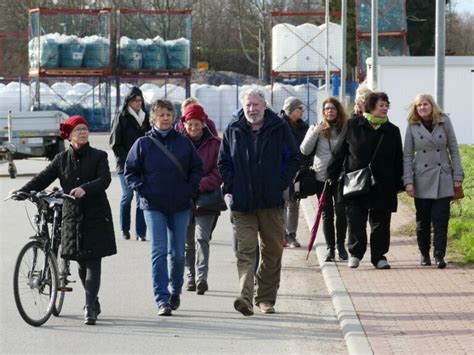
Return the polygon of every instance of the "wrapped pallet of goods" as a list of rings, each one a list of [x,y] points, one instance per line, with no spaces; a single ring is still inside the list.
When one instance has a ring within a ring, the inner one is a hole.
[[[167,68],[167,64],[168,62],[167,57],[166,44],[160,36],[158,36],[153,39],[139,39],[138,42],[141,45],[143,53],[143,69],[152,70],[162,70]]]

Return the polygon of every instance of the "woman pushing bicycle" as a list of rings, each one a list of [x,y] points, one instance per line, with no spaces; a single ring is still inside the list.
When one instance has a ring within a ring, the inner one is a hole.
[[[71,116],[60,127],[61,137],[70,141],[70,149],[56,155],[52,162],[42,171],[25,185],[18,190],[23,192],[40,191],[48,187],[57,177],[64,192],[75,197],[76,201],[64,200],[62,214],[61,237],[62,251],[61,256],[65,259],[78,261],[79,275],[85,290],[84,324],[91,325],[96,324],[97,316],[101,311],[98,298],[101,276],[101,263],[102,257],[113,255],[117,253],[111,210],[105,191],[111,182],[111,177],[106,152],[94,148],[89,145],[89,130],[88,123],[82,116]],[[18,191],[11,191],[10,195],[14,194]]]

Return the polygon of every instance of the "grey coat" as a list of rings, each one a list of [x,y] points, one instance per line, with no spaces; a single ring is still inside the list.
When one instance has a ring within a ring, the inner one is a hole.
[[[301,153],[305,155],[310,155],[316,147],[313,163],[313,168],[316,172],[317,180],[324,182],[326,179],[327,169],[328,163],[332,156],[332,151],[338,142],[339,140],[339,135],[336,128],[332,127],[329,139],[322,136],[314,130],[310,131],[308,130],[300,146]]]
[[[450,118],[443,114],[440,123],[433,126],[433,131],[429,132],[421,122],[409,124],[406,131],[404,146],[404,172],[403,177],[404,185],[410,184],[414,184],[415,197],[425,199],[438,199],[454,195],[453,181],[458,181],[462,182],[464,177],[459,151],[455,134]]]

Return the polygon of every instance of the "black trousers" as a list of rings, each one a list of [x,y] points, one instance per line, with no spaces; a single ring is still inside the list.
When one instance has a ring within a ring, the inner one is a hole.
[[[85,307],[95,307],[100,286],[101,276],[101,262],[102,258],[93,259],[83,260],[78,262],[78,270],[80,279],[84,287],[85,291]]]
[[[430,252],[431,236],[431,226],[433,226],[433,235],[434,257],[444,257],[445,255],[447,243],[447,233],[450,214],[450,197],[438,199],[425,199],[415,198],[417,233],[417,240],[419,249],[422,255],[429,256]]]
[[[371,264],[376,265],[380,259],[387,259],[384,255],[388,252],[390,243],[390,233],[391,211],[368,209],[353,202],[346,204],[346,211],[348,222],[349,239],[348,246],[349,251],[352,256],[362,259],[367,249],[367,230],[366,232],[367,219],[369,222],[371,231],[370,234],[371,260]]]
[[[344,246],[346,237],[347,227],[347,223],[346,212],[344,203],[336,203],[336,191],[333,185],[328,185],[325,192],[327,197],[327,203],[322,213],[323,231],[325,239],[327,245],[327,249],[334,249],[337,241],[337,246]],[[317,181],[317,195],[319,200],[324,187],[324,182]]]

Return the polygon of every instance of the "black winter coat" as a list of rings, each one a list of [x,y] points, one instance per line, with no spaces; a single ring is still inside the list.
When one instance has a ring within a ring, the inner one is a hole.
[[[113,255],[117,253],[111,211],[105,190],[110,186],[111,178],[106,152],[91,147],[87,144],[76,151],[71,148],[57,155],[49,165],[34,178],[20,189],[20,191],[40,191],[46,188],[58,178],[61,186],[65,193],[69,193],[74,187],[80,187],[87,193],[84,197],[73,201],[65,200],[63,205],[62,218],[62,256],[67,259],[78,260],[90,259]]]
[[[287,122],[295,139],[298,149],[298,155],[299,167],[303,166],[305,163],[306,156],[302,154],[299,148],[309,128],[308,123],[303,120],[299,120],[296,124],[292,124],[289,117],[286,115],[285,111],[281,111],[279,116]]]
[[[127,157],[127,155],[135,141],[139,138],[144,136],[146,132],[150,130],[151,126],[149,120],[149,114],[144,111],[144,103],[142,109],[145,113],[145,118],[141,126],[140,126],[135,118],[129,113],[127,108],[130,100],[138,95],[139,96],[143,97],[142,93],[138,88],[134,87],[128,95],[119,113],[113,121],[109,142],[116,158],[117,173],[123,173],[125,161]]]
[[[284,207],[283,192],[293,179],[296,172],[298,162],[297,160],[298,152],[295,141],[287,124],[272,111],[268,109],[265,111],[264,124],[259,133],[256,141],[243,113],[240,112],[239,117],[231,121],[224,134],[219,153],[218,166],[224,185],[224,193],[232,194],[231,210],[243,212],[253,212],[260,209]]]
[[[327,177],[333,181],[337,181],[342,171],[350,172],[367,167],[370,160],[375,150],[382,133],[384,134],[380,147],[372,163],[372,170],[376,183],[371,189],[368,195],[352,199],[346,199],[345,202],[351,204],[360,204],[366,208],[371,209],[385,210],[395,212],[397,208],[397,192],[403,190],[402,174],[403,170],[403,158],[402,143],[399,128],[390,122],[384,124],[376,131],[363,116],[356,116],[348,121],[342,132],[338,143],[334,149],[333,156],[329,162],[327,170]]]

